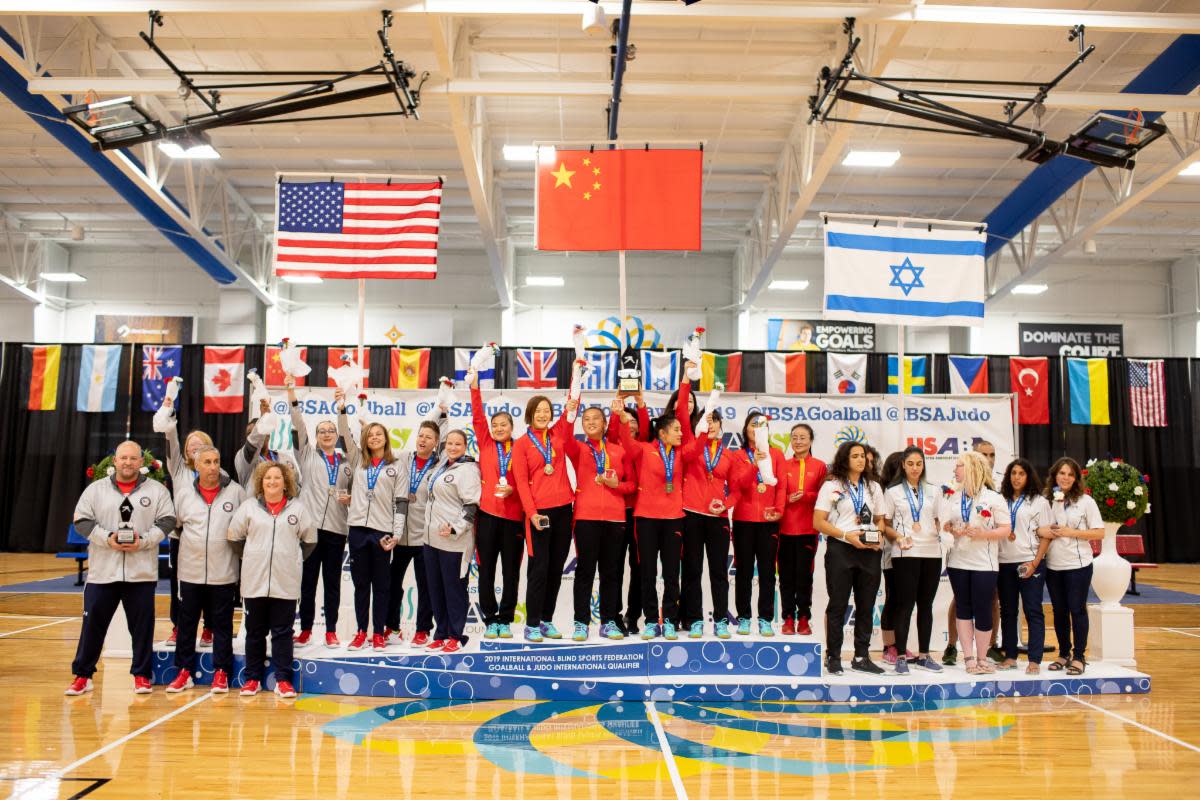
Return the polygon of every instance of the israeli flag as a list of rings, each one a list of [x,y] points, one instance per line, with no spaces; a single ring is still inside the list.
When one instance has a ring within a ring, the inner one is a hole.
[[[926,226],[906,228],[865,225],[831,220],[825,225],[824,318],[857,320],[881,324],[982,326],[984,317],[985,234],[981,228],[928,231]]]

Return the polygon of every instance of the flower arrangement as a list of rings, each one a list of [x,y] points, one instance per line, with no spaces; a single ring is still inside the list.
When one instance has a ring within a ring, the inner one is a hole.
[[[1085,491],[1094,498],[1105,522],[1132,525],[1145,514],[1150,512],[1149,494],[1147,486],[1149,477],[1118,457],[1110,460],[1088,460],[1086,469],[1082,471]]]
[[[162,462],[155,457],[150,450],[144,448],[142,452],[143,463],[139,471],[143,475],[160,482],[166,480]],[[97,463],[87,468],[86,473],[87,478],[93,482],[106,479],[115,473],[115,467],[113,463],[114,454],[110,453]]]

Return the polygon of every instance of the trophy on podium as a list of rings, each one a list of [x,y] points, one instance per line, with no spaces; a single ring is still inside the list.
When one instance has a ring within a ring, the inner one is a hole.
[[[133,506],[128,496],[126,496],[119,508],[121,520],[120,525],[115,532],[116,536],[116,542],[123,545],[134,544],[137,535],[130,524],[133,512]]]
[[[864,544],[875,545],[880,543],[880,532],[873,520],[873,516],[871,510],[868,506],[864,505],[859,514],[859,518],[862,534],[862,540]]]
[[[618,383],[618,391],[624,393],[637,393],[641,388],[641,382],[642,374],[638,350],[628,345],[621,354],[619,366],[617,373]]]

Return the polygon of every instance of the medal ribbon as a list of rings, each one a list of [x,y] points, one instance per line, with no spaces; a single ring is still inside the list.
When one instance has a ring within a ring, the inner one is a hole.
[[[338,470],[342,459],[340,454],[335,452],[333,458],[323,457],[323,461],[327,470],[329,487],[335,486],[337,482]]]
[[[745,451],[750,465],[756,469],[756,477],[757,483],[761,484],[763,482],[761,470],[757,468],[757,462],[754,456],[754,452],[751,447],[747,447]]]
[[[846,487],[854,508],[855,514],[860,516],[865,503],[865,491],[866,487],[861,476],[857,485],[857,493],[854,487],[847,482]]]
[[[719,463],[725,448],[724,441],[718,441],[709,446],[704,449],[704,461],[706,470],[710,478],[715,468]]]
[[[964,524],[969,523],[972,499],[964,490],[960,500],[960,513]]]
[[[657,443],[658,450],[664,464],[665,476],[665,483],[672,486],[674,482],[675,464],[676,451],[672,448],[665,448],[660,439]]]
[[[607,470],[608,458],[605,444],[603,440],[600,441],[600,447],[599,451],[594,447],[589,437],[586,442],[595,463],[597,477],[602,477]]]
[[[366,471],[367,485],[368,491],[373,491],[380,473],[385,463],[382,459],[378,465],[368,465]]]
[[[1026,495],[1021,495],[1017,500],[1015,504],[1010,501],[1008,504],[1010,515],[1010,521],[1013,532],[1016,532],[1016,523],[1018,511],[1026,499]]]
[[[416,469],[416,456],[414,456],[412,473],[410,475],[410,487],[409,494],[415,494],[425,476],[435,463],[432,454],[426,461],[425,465],[418,471]]]
[[[498,468],[499,477],[503,478],[508,474],[512,457],[512,447],[511,440],[502,443],[498,442],[494,442],[496,448],[499,467]]]
[[[923,509],[924,501],[923,484],[919,484],[914,497],[911,487],[905,482],[905,493],[912,516],[912,523],[918,523]]]
[[[545,443],[539,441],[531,429],[526,434],[530,439],[543,458],[546,465],[548,466],[552,465],[554,453],[553,447],[550,441],[548,432],[545,435]]]

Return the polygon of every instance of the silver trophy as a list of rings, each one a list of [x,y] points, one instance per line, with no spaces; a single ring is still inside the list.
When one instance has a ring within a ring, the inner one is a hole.
[[[860,527],[862,532],[862,540],[864,544],[873,545],[879,544],[880,540],[880,530],[874,525],[873,516],[871,510],[868,506],[864,506],[859,514]]]
[[[117,543],[123,545],[133,544],[136,539],[136,534],[131,525],[131,521],[133,510],[133,506],[128,496],[126,496],[119,508],[121,520],[119,527],[115,532]]]

